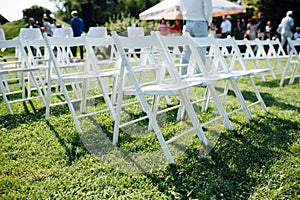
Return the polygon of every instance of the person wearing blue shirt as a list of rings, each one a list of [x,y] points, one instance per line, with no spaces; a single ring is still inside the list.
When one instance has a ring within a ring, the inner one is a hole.
[[[76,37],[80,37],[82,35],[84,26],[84,22],[82,18],[78,17],[78,12],[76,11],[72,11],[71,13],[72,19],[70,20],[70,24],[73,31],[73,36]],[[77,47],[72,47],[71,50],[74,57],[76,57],[77,51]],[[83,46],[79,46],[80,50],[80,58],[83,59]]]

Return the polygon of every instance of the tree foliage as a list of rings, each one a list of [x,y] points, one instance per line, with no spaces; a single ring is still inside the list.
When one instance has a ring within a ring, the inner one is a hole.
[[[23,10],[23,17],[26,23],[27,21],[28,23],[28,19],[31,17],[35,18],[36,22],[40,24],[42,23],[42,19],[45,14],[48,18],[49,18],[51,19],[51,15],[50,17],[51,11],[49,9],[35,5],[36,6],[33,6],[29,8]]]
[[[297,6],[299,2],[299,0],[283,0],[285,1],[279,0],[258,0],[257,4],[256,5],[259,11],[263,12],[265,16],[267,19],[272,21],[273,25],[278,25],[281,21],[282,18],[286,16],[286,12],[290,10],[292,10],[294,14],[293,17],[296,25],[299,25],[300,23],[300,13],[297,9]]]
[[[59,9],[58,15],[61,16],[64,21],[69,21],[71,17],[69,13],[73,10],[78,10],[79,14],[83,17],[84,10],[82,9],[82,5],[88,3],[93,4],[93,12],[89,14],[93,13],[94,23],[101,26],[113,19],[119,19],[123,16],[127,17],[129,16],[138,19],[139,13],[154,5],[161,0],[84,0],[80,1],[68,0],[50,0],[57,4]]]

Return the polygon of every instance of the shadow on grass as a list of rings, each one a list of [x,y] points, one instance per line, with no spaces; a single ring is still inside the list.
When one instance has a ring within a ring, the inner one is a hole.
[[[263,81],[261,80],[257,81],[259,80],[255,80],[256,87],[257,86],[259,86],[271,88],[280,88],[280,85],[279,85],[281,77],[279,77],[275,80],[271,79],[272,80]]]
[[[2,127],[7,129],[10,130],[14,129],[21,125],[22,124],[24,124],[35,121],[38,121],[44,118],[45,110],[46,109],[42,108],[38,109],[34,108],[34,113],[30,112],[26,104],[27,103],[23,103],[25,110],[25,112],[20,114],[15,114],[11,115],[9,114],[2,116],[0,116],[0,122]],[[34,107],[33,104],[29,104],[33,107]]]
[[[1,116],[0,117],[0,122],[4,128],[6,128],[10,130],[13,129],[17,128],[20,124],[23,124],[34,121],[45,120],[45,108],[37,108],[32,101],[28,101],[26,102],[22,102],[22,104],[24,108],[24,112],[17,114],[11,114],[13,115],[8,114]],[[64,114],[70,114],[67,105],[59,105],[61,106],[56,106],[52,108],[51,108],[50,119],[52,118],[51,117],[60,116]]]
[[[217,144],[207,157],[199,158],[198,150],[190,149],[186,158],[180,160],[178,166],[169,166],[163,171],[153,174],[147,174],[158,188],[160,192],[170,197],[175,198],[187,199],[191,198],[204,199],[248,199],[253,193],[256,187],[260,185],[268,182],[265,177],[277,160],[285,155],[282,153],[289,151],[291,144],[297,141],[296,133],[299,132],[299,124],[290,120],[281,118],[275,115],[270,114],[256,117],[256,119],[245,124],[241,124],[239,120],[233,121],[235,123],[239,123],[236,131],[226,133],[221,135]]]
[[[274,107],[278,107],[283,110],[299,110],[300,108],[291,104],[286,103],[281,101],[278,101],[278,98],[274,98],[271,93],[262,93],[262,92],[260,93],[267,107],[274,106]],[[256,101],[256,97],[254,92],[244,91],[242,91],[242,93],[246,100],[252,101],[252,102]]]
[[[50,122],[46,122],[49,127],[51,132],[54,133],[55,137],[57,138],[60,144],[65,150],[65,152],[68,158],[67,162],[68,166],[70,166],[74,163],[73,162],[77,160],[81,157],[87,154],[88,152],[85,147],[82,143],[78,134],[75,134],[70,137],[69,135],[67,141],[56,129],[54,125],[53,126]]]

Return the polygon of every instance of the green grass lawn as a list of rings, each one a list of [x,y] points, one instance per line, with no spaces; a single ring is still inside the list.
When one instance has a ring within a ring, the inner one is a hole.
[[[246,119],[241,111],[230,116],[235,131],[227,131],[220,127],[220,135],[213,149],[205,156],[199,156],[199,144],[193,143],[184,154],[176,159],[176,166],[165,165],[149,171],[135,173],[117,168],[91,153],[77,133],[69,112],[66,106],[57,106],[52,109],[49,124],[45,120],[45,110],[39,101],[21,103],[13,106],[14,115],[9,115],[2,99],[0,99],[0,133],[1,137],[0,189],[1,199],[124,199],[289,199],[300,199],[300,193],[300,122],[300,83],[279,87],[279,80],[273,80],[267,76],[267,81],[263,82],[258,78],[254,78],[256,82],[268,108],[270,113],[264,113],[259,104],[251,108],[254,118],[253,122]],[[122,141],[120,145],[129,151],[152,151],[151,146],[156,144],[156,140],[152,133],[147,133],[145,138],[136,139],[131,136],[121,136]],[[109,140],[114,126],[106,113],[99,115],[96,119],[100,121],[102,130],[107,133]],[[251,101],[254,95],[249,86],[247,81],[239,80],[242,91],[247,101]],[[168,121],[169,125],[165,127],[167,134],[180,128],[177,121]],[[233,92],[229,91],[228,106],[235,106]],[[127,168],[131,167],[129,162]],[[136,141],[136,145],[131,144]]]

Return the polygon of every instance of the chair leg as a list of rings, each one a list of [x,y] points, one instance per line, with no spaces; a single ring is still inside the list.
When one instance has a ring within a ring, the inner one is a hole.
[[[145,97],[146,96],[140,95],[137,96],[139,96],[140,102],[144,108],[149,118],[150,123],[151,121],[151,126],[153,129],[156,135],[162,149],[170,165],[175,163],[173,158],[168,147],[160,129],[158,125],[152,112],[151,113],[151,109],[149,106]]]
[[[208,85],[208,88],[217,108],[219,113],[223,119],[225,125],[228,130],[233,130],[233,128],[230,121],[228,116],[223,106],[215,89],[213,85]]]
[[[155,95],[153,98],[152,103],[152,112],[155,118],[157,117],[157,114],[159,105],[160,97],[159,95]],[[149,120],[148,129],[148,130],[152,130],[153,128],[151,127],[151,123]]]
[[[44,95],[41,90],[40,87],[37,82],[35,78],[33,77],[35,77],[32,71],[30,72],[30,76],[34,86],[37,88],[38,94],[39,94],[41,99],[44,106],[46,106],[46,102],[44,96]],[[28,90],[30,90],[29,88]]]
[[[110,113],[110,115],[113,121],[115,120],[115,116],[113,104],[110,97],[109,98],[108,91],[108,87],[105,81],[101,78],[97,78],[98,82],[99,85],[102,91],[103,95],[103,97]]]
[[[122,75],[119,77],[119,80],[117,88],[118,89],[116,103],[116,108],[114,122],[114,127],[113,140],[112,144],[115,145],[118,143],[119,131],[120,127],[121,113],[122,105],[123,95],[123,91],[122,93],[124,86],[124,76]],[[121,73],[122,74],[124,73],[125,72]]]
[[[207,138],[206,137],[201,126],[200,127],[199,121],[193,108],[192,105],[189,100],[187,96],[186,96],[184,91],[180,91],[179,94],[183,103],[183,104],[186,109],[185,109],[188,114],[193,125],[196,129],[196,133],[199,138],[203,144],[203,145],[207,146],[208,144]]]
[[[201,112],[203,112],[207,111],[210,98],[211,94],[210,95],[210,91],[207,86],[205,92],[204,96],[204,100],[202,104]]]
[[[244,112],[246,117],[248,120],[252,120],[253,118],[249,110],[247,105],[246,104],[242,94],[235,82],[231,79],[229,80],[232,86],[236,96]]]
[[[296,76],[296,72],[298,71],[299,66],[298,62],[295,66],[294,71],[293,69],[291,77],[289,83],[290,84],[292,84],[294,81]]]
[[[248,80],[249,80],[252,87],[256,95],[256,96],[262,107],[265,112],[268,112],[268,110],[265,104],[263,99],[260,94],[252,78],[253,77],[248,76]]]
[[[87,108],[86,107],[87,100],[88,84],[88,80],[86,79],[83,80],[82,89],[81,103],[80,108],[80,113],[85,113]]]
[[[10,106],[8,99],[6,95],[5,88],[3,84],[2,80],[0,80],[0,87],[2,94],[2,96],[3,98],[8,111],[9,111],[10,114],[13,114],[13,112]]]

